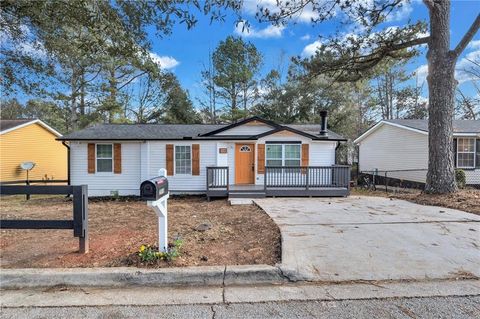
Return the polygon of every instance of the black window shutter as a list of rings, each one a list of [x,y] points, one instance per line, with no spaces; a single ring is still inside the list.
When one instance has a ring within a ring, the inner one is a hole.
[[[453,141],[453,149],[454,165],[456,169],[457,166],[457,139],[454,138]]]
[[[476,139],[476,159],[475,164],[476,162],[475,166],[476,168],[480,168],[480,139]]]

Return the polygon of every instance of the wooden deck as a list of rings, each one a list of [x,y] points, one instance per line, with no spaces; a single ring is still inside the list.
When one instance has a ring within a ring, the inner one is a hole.
[[[228,167],[207,167],[207,197],[252,198],[275,197],[341,197],[348,196],[350,192],[350,167],[346,166],[334,165],[335,166],[319,167],[266,167],[264,178],[265,185],[245,184],[232,184],[228,183],[229,179]]]

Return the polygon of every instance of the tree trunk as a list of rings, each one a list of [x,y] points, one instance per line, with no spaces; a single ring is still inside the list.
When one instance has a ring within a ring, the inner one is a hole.
[[[75,67],[72,67],[71,84],[71,107],[70,105],[71,113],[71,127],[72,131],[76,130],[78,126],[77,104],[77,83],[78,85],[77,73]]]
[[[85,114],[85,94],[86,96],[85,88],[86,84],[85,79],[85,69],[81,67],[80,72],[80,106],[79,104],[80,113],[83,117]]]
[[[438,1],[429,7],[430,25],[430,34],[429,49],[427,54],[428,64],[429,112],[429,161],[425,192],[430,193],[436,193],[440,194],[453,192],[457,190],[455,179],[453,151],[453,126],[454,104],[454,94],[457,83],[454,77],[455,65],[455,59],[450,53],[450,1]]]
[[[108,123],[112,123],[114,118],[115,110],[116,112],[117,100],[117,83],[115,75],[115,69],[113,66],[110,70],[109,85],[109,91],[110,95],[109,98],[110,104],[109,102],[108,117]]]

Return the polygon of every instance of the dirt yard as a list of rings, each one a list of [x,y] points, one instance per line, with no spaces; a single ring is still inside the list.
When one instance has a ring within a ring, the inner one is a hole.
[[[0,249],[1,267],[6,268],[35,267],[98,267],[121,266],[142,266],[135,257],[139,247],[143,244],[157,245],[157,219],[153,210],[147,207],[145,202],[132,199],[119,200],[90,200],[89,207],[90,253],[83,255],[78,254],[78,238],[73,238],[73,232],[69,230],[1,230]],[[279,229],[268,215],[256,206],[229,206],[226,200],[217,200],[209,202],[199,197],[186,197],[184,198],[170,198],[169,203],[169,242],[180,237],[183,241],[181,256],[171,262],[160,262],[155,267],[168,267],[206,265],[274,264],[280,261],[281,244]],[[20,196],[0,198],[0,208],[2,219],[72,219],[72,200],[60,197],[41,197],[37,195],[27,202]],[[196,228],[203,223],[212,227],[204,231]]]
[[[389,197],[407,200],[416,203],[424,205],[440,206],[464,211],[478,215],[480,215],[480,190],[478,189],[468,188],[470,189],[463,189],[456,193],[447,195],[433,195],[422,193],[420,191],[412,193],[390,193],[388,194],[383,191],[368,191],[361,189],[352,190],[352,195],[380,196],[385,197]]]

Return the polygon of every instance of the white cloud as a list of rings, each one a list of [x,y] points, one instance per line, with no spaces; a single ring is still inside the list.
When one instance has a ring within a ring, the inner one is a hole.
[[[309,57],[313,56],[319,47],[323,44],[320,40],[317,40],[305,46],[301,54],[302,57]]]
[[[246,27],[244,22],[239,22],[234,30],[235,34],[248,38],[264,38],[262,39],[271,38],[278,38],[282,37],[285,26],[278,26],[270,25],[263,29],[256,29],[252,26]]]
[[[306,34],[300,38],[301,40],[306,41],[310,40],[311,38],[310,34]]]
[[[0,44],[3,46],[10,47],[14,49],[23,54],[37,58],[44,59],[47,57],[47,52],[45,48],[42,43],[36,40],[33,36],[29,28],[25,25],[21,25],[20,30],[23,36],[18,39],[14,39],[6,32],[0,29]]]
[[[161,56],[151,51],[150,55],[151,59],[160,66],[161,69],[170,69],[175,67],[181,63],[174,58],[170,56]]]
[[[428,65],[426,64],[420,66],[414,71],[416,75],[418,80],[418,84],[421,85],[426,81],[426,78],[428,74]]]
[[[480,48],[477,50],[475,50],[468,53],[461,59],[457,62],[456,67],[455,77],[458,81],[460,84],[466,82],[468,82],[473,80],[477,80],[479,79],[470,73],[465,71],[476,66],[470,61],[475,61],[479,63],[480,63]]]
[[[404,0],[403,2],[402,0],[402,7],[396,10],[393,10],[392,13],[387,16],[386,21],[388,22],[401,21],[406,19],[409,17],[413,10],[412,6],[410,2]]]
[[[473,40],[469,43],[468,48],[471,49],[480,49],[480,40]]]

